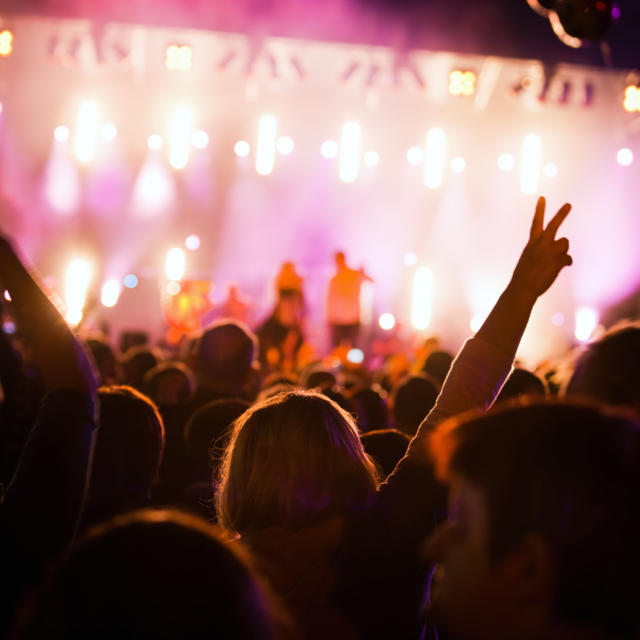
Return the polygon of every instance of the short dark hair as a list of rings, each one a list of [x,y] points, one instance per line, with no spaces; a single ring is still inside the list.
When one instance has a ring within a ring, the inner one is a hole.
[[[434,405],[440,390],[437,380],[425,374],[406,376],[398,384],[392,393],[392,410],[395,428],[414,436],[419,426]]]
[[[432,437],[438,469],[449,477],[460,475],[482,490],[486,497],[489,516],[489,556],[495,562],[501,560],[530,533],[538,533],[547,542],[554,571],[555,593],[553,617],[559,621],[595,628],[614,635],[625,634],[637,625],[638,574],[640,569],[640,511],[637,506],[640,489],[640,423],[629,415],[610,412],[590,404],[547,400],[506,405],[487,415],[471,415],[443,424]]]
[[[63,637],[67,638],[114,637],[121,635],[168,637],[239,637],[255,640],[271,640],[286,621],[272,597],[251,567],[241,547],[224,539],[219,531],[198,518],[173,510],[144,510],[119,516],[96,527],[75,545],[67,559],[42,587],[33,611],[25,612],[27,637]]]
[[[202,333],[195,346],[195,372],[197,376],[204,376],[214,381],[219,385],[226,388],[239,387],[245,383],[256,357],[258,342],[256,336],[246,325],[233,320],[225,319],[213,324]]]
[[[102,387],[98,390],[100,413],[100,428],[97,434],[90,488],[90,495],[106,498],[127,495],[132,497],[143,498],[147,496],[155,482],[162,457],[164,442],[164,428],[162,419],[155,405],[149,398],[132,387],[121,385],[117,386]]]
[[[640,324],[627,324],[614,327],[599,339],[588,345],[576,361],[573,373],[565,390],[567,395],[587,396],[610,405],[634,407],[640,414]]]

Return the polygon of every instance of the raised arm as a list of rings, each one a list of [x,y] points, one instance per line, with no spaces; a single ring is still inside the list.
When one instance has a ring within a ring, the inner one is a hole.
[[[493,402],[510,371],[516,351],[536,300],[549,288],[563,268],[571,264],[572,260],[568,253],[569,243],[566,238],[556,239],[556,233],[572,207],[568,204],[563,205],[544,229],[545,200],[541,197],[537,203],[528,241],[517,263],[510,281],[475,337],[468,340],[456,358],[446,379],[434,407],[422,423],[410,444],[407,453],[394,472],[387,480],[387,484],[402,483],[402,468],[429,464],[428,436],[432,428],[444,419],[473,408],[488,408]]]
[[[7,239],[0,236],[0,280],[11,296],[14,314],[24,341],[32,352],[33,361],[40,370],[48,392],[39,410],[37,422],[26,444],[16,472],[0,503],[0,564],[3,568],[0,584],[4,593],[12,594],[0,603],[0,636],[5,629],[14,606],[23,591],[36,581],[46,561],[64,550],[72,540],[82,509],[90,465],[95,427],[96,380],[90,362],[55,306],[40,288],[21,262]]]

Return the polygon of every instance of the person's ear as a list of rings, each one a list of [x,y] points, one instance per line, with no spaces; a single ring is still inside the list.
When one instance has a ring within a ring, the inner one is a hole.
[[[538,609],[546,609],[551,602],[553,586],[553,575],[552,564],[548,545],[539,534],[531,533],[526,535],[518,546],[508,557],[505,563],[505,568],[513,599],[523,607]]]

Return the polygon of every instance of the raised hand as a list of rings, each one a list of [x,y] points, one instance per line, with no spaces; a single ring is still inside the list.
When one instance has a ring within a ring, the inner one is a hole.
[[[567,203],[562,206],[544,229],[545,197],[539,197],[531,227],[529,240],[520,257],[513,273],[511,284],[515,286],[537,298],[549,288],[563,268],[572,264],[572,257],[568,254],[569,242],[567,238],[563,237],[556,240],[556,235],[560,226],[571,210],[571,205]]]

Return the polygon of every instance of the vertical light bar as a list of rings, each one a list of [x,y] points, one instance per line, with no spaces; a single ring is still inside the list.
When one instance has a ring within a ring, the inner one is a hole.
[[[81,103],[78,112],[75,144],[74,151],[76,156],[79,161],[85,163],[90,161],[94,155],[96,143],[98,119],[98,107],[96,102],[92,101],[86,101]]]
[[[540,137],[534,134],[530,134],[524,138],[522,152],[521,187],[523,193],[529,195],[534,194],[538,190],[541,158],[542,143]]]
[[[276,147],[277,119],[272,115],[265,115],[260,118],[258,130],[258,140],[256,152],[256,171],[261,175],[268,175],[273,171]]]
[[[66,318],[68,323],[75,326],[82,320],[83,312],[87,293],[91,278],[91,269],[88,262],[80,257],[71,261],[68,266],[66,273],[65,300],[67,309]]]
[[[170,156],[169,161],[171,166],[176,169],[183,169],[188,163],[193,123],[193,113],[191,109],[185,106],[179,106],[173,113],[171,121]]]
[[[431,315],[433,280],[432,270],[425,266],[420,266],[415,273],[413,283],[412,310],[412,323],[415,328],[419,330],[426,329],[430,322]]]
[[[446,139],[444,131],[440,128],[431,128],[427,135],[425,163],[425,183],[427,187],[433,189],[439,187],[442,183],[444,172],[444,163]]]
[[[167,254],[165,268],[166,275],[169,280],[178,281],[184,277],[185,269],[185,254],[183,250],[179,248],[172,248]]]
[[[349,121],[343,125],[341,141],[339,168],[339,175],[341,180],[346,183],[351,183],[355,181],[358,175],[359,165],[359,158],[361,135],[361,129],[359,124],[354,121]]]
[[[575,338],[581,342],[586,342],[591,338],[593,333],[597,326],[599,318],[597,310],[591,307],[580,307],[575,312]]]

